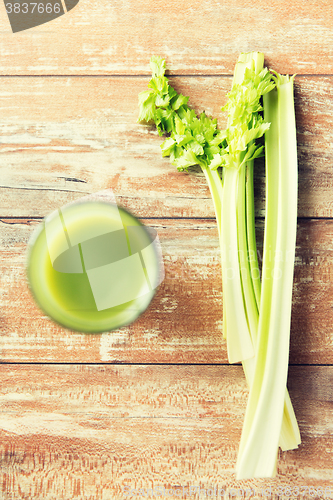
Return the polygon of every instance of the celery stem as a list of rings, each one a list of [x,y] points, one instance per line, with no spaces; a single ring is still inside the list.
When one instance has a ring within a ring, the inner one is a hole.
[[[222,208],[222,192],[223,194],[222,185],[222,180],[217,170],[212,170],[209,168],[203,168],[207,184],[208,184],[213,202],[217,224],[218,229],[220,249],[222,250],[221,228]],[[223,336],[225,339],[227,335],[226,324],[226,310],[224,296],[223,297]]]
[[[253,344],[247,321],[241,279],[239,260],[239,252],[237,222],[237,197],[239,182],[239,168],[231,167],[225,169],[224,177],[222,207],[222,223],[221,227],[222,243],[222,282],[226,314],[227,340],[228,358],[230,363],[234,363],[254,356],[254,351]]]
[[[238,249],[239,263],[240,267],[242,287],[246,314],[253,345],[257,344],[256,343],[258,324],[258,308],[254,291],[249,259],[249,251],[247,233],[246,186],[246,164],[243,164],[239,169],[238,193],[237,208]]]
[[[261,291],[261,284],[256,242],[255,227],[254,204],[254,182],[253,178],[254,170],[254,160],[247,162],[246,175],[246,219],[247,229],[248,251],[251,277],[258,311],[259,310]]]
[[[266,214],[261,297],[257,347],[253,382],[250,391],[241,440],[237,466],[237,479],[244,479],[254,477],[273,477],[276,472],[277,453],[284,412],[284,408],[288,411],[288,398],[286,407],[286,388],[288,364],[292,289],[297,218],[297,164],[296,131],[293,97],[293,81],[283,77],[277,78],[277,89],[264,96],[264,105],[265,119],[272,124],[266,135]],[[291,427],[297,442],[297,425]]]

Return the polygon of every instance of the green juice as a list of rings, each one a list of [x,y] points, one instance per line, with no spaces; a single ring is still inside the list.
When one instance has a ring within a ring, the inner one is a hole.
[[[116,329],[132,322],[147,308],[162,278],[161,267],[162,262],[152,233],[128,212],[112,203],[89,201],[66,206],[47,217],[33,235],[29,244],[27,274],[31,291],[40,308],[56,322],[70,329],[82,332],[102,332]]]

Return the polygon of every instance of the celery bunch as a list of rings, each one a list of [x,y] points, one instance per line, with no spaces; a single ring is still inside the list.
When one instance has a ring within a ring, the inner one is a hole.
[[[165,61],[159,57],[151,57],[152,76],[147,90],[139,94],[139,121],[154,122],[160,135],[168,135],[161,146],[163,156],[169,156],[172,163],[181,171],[196,165],[200,166],[206,178],[214,204],[221,250],[223,298],[223,327],[230,363],[241,362],[250,391],[237,462],[237,478],[270,477],[275,475],[278,445],[284,450],[296,448],[300,442],[298,426],[286,386],[288,362],[292,286],[297,214],[297,162],[292,80],[277,74],[273,76],[264,66],[264,55],[256,52],[240,55],[235,68],[233,83],[225,109],[228,117],[226,130],[219,130],[216,121],[202,113],[198,118],[188,104],[188,98],[176,92],[169,84],[165,72]],[[264,146],[257,140],[265,136],[267,182],[265,232],[262,279],[262,287],[257,257],[255,229],[253,171],[255,158],[263,154]],[[289,257],[278,264],[274,257],[282,253]],[[271,260],[272,250],[277,252]]]

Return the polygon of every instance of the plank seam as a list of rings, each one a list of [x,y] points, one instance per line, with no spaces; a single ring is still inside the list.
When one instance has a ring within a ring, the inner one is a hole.
[[[71,77],[82,78],[151,78],[151,74],[132,74],[134,75],[126,74],[24,74],[20,75],[12,74],[7,74],[1,75],[0,73],[0,78],[66,78]],[[165,74],[169,78],[233,78],[233,74]],[[333,74],[303,74],[297,73],[295,78],[329,78],[333,76]]]
[[[209,221],[216,222],[216,218],[207,216],[208,217],[178,217],[172,216],[160,217],[138,216],[138,220],[153,220],[151,221],[170,220],[201,221]],[[20,221],[25,220],[43,220],[45,216],[27,216],[29,215],[14,216],[0,215],[0,222],[4,223],[8,220],[14,221],[16,220]],[[333,221],[333,217],[312,217],[300,216],[297,221]],[[257,216],[255,221],[261,222],[265,220],[265,216]]]
[[[230,364],[228,363],[180,363],[158,362],[123,362],[119,361],[109,362],[53,362],[47,361],[43,362],[15,361],[0,361],[0,365],[31,365],[42,366],[46,365],[69,366],[208,366],[220,367],[226,366],[231,368],[234,367],[240,368],[243,366],[239,363]],[[317,363],[292,363],[287,366],[292,367],[333,367],[333,364],[325,363],[315,364]]]

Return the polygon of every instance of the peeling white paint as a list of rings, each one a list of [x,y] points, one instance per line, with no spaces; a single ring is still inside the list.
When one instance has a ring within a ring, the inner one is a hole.
[[[46,144],[50,143],[51,139],[49,138],[40,137],[28,133],[24,134],[19,134],[15,135],[7,136],[2,135],[1,137],[0,144]]]
[[[0,397],[0,401],[6,402],[7,401],[32,401],[36,399],[34,396],[28,393],[9,393],[5,394],[1,394]]]
[[[125,330],[122,330],[113,332],[101,334],[100,341],[100,356],[102,361],[109,361],[113,359],[112,353],[116,347],[123,346],[129,342],[130,338],[129,332]]]

